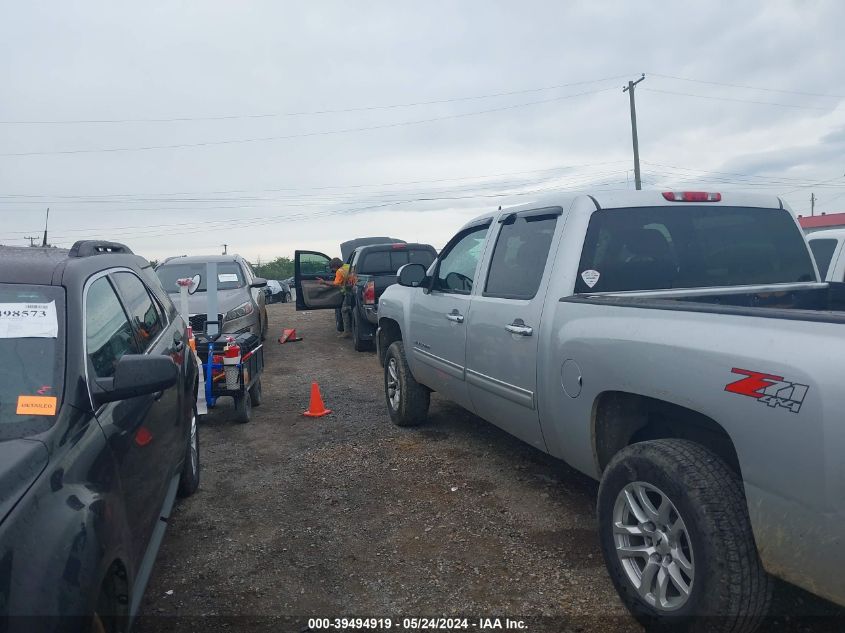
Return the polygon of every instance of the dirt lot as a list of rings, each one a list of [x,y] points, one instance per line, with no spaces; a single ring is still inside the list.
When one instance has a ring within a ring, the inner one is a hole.
[[[281,346],[268,337],[263,385],[264,401],[246,426],[231,421],[231,402],[222,402],[201,426],[202,481],[199,493],[177,505],[143,604],[137,630],[246,630],[303,631],[307,617],[353,616],[387,618],[451,616],[533,618],[529,631],[639,631],[639,627],[627,616],[605,572],[594,526],[595,483],[435,395],[428,426],[403,430],[390,424],[384,408],[381,370],[374,353],[355,353],[348,340],[334,337],[332,312],[296,313],[288,303],[269,307],[272,332],[294,326],[304,341]],[[830,606],[797,591],[783,591],[779,603],[786,614],[829,613]],[[318,381],[332,415],[315,420],[301,416],[312,380]],[[771,631],[817,630],[822,621],[782,616],[770,623]]]

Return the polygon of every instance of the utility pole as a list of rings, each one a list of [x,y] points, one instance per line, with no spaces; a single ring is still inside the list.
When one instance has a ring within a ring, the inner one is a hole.
[[[634,166],[635,184],[636,190],[642,190],[641,181],[639,156],[635,101],[635,86],[645,79],[644,72],[639,80],[633,81],[629,81],[627,87],[623,87],[623,91],[629,93],[632,134],[634,161]]]
[[[811,193],[811,217],[814,216],[814,210],[815,202],[817,199],[814,194],[815,193]]]
[[[44,233],[43,236],[43,240],[42,247],[48,247],[48,234],[49,212],[49,208],[47,208]]]
[[[222,255],[227,255],[227,244],[222,244],[224,250],[223,251]]]
[[[35,245],[35,240],[39,238],[36,236],[27,236],[22,239],[26,239],[30,240],[30,247],[34,247]]]

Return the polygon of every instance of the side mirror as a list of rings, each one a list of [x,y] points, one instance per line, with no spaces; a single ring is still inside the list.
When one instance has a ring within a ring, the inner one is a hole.
[[[260,278],[256,277],[253,283],[249,286],[252,288],[263,288],[267,286],[267,280],[263,278]]]
[[[412,263],[401,266],[398,271],[398,281],[399,285],[413,288],[420,287],[426,278],[426,268],[420,264]]]
[[[176,384],[178,377],[178,367],[169,356],[125,355],[118,360],[113,378],[102,378],[96,380],[96,384],[99,389],[94,395],[95,401],[99,404],[121,400],[143,395],[155,393],[171,387]]]

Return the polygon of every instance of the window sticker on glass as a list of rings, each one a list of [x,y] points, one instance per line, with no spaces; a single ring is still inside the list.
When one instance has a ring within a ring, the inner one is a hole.
[[[32,396],[20,395],[17,402],[16,415],[49,416],[55,415],[57,407],[57,398],[52,396]]]
[[[586,270],[581,273],[581,277],[584,282],[589,288],[593,288],[598,282],[600,277],[600,273],[598,271],[590,269],[591,270]]]
[[[222,273],[218,275],[218,282],[222,283],[233,282],[238,282],[238,275],[235,273]]]
[[[58,323],[55,302],[48,303],[0,303],[0,339],[21,338],[58,338]]]

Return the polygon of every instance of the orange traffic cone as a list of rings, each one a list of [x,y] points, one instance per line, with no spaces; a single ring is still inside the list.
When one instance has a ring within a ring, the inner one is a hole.
[[[317,383],[313,381],[311,389],[309,409],[302,414],[308,417],[322,417],[333,412],[330,410],[326,409]]]
[[[302,338],[297,336],[295,329],[284,329],[281,336],[279,337],[278,342],[282,344],[289,342],[298,342],[302,340]]]

